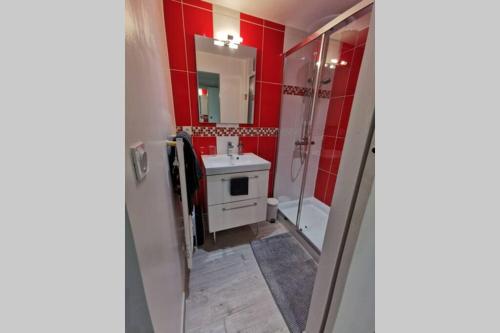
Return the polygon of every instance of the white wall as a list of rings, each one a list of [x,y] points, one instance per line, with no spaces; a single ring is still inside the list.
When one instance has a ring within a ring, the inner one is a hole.
[[[217,37],[219,33],[230,34],[234,36],[240,36],[240,12],[228,8],[223,6],[213,4],[213,27],[214,37]]]
[[[165,144],[161,143],[175,128],[164,23],[162,0],[126,0],[126,69],[126,132],[124,153],[126,158],[126,204],[130,220],[151,319],[156,333],[181,332],[181,325],[184,283],[184,260],[181,254],[181,227],[175,216],[177,211],[168,174]],[[145,143],[149,159],[150,172],[141,183],[136,183],[128,146],[137,141],[141,141]],[[108,112],[121,112],[118,110],[108,110]]]
[[[287,26],[285,28],[284,42],[284,46],[283,51],[287,51],[308,36],[308,33],[304,31],[294,28]]]
[[[301,138],[301,125],[304,115],[304,97],[300,96],[283,95],[281,103],[280,134],[278,138],[278,148],[276,161],[277,165],[276,169],[281,171],[276,173],[274,187],[274,195],[282,202],[299,199],[303,172],[303,166],[299,151],[293,143]]]
[[[293,143],[301,138],[301,128],[305,113],[304,96],[283,95],[281,112],[280,133],[278,144],[277,161],[277,168],[282,171],[276,174],[275,189],[275,195],[281,201],[296,200],[299,196],[301,187],[303,168],[299,151]],[[304,192],[304,197],[313,197],[321,150],[324,128],[328,107],[328,99],[321,98],[317,100],[316,113],[314,123],[312,140],[316,143],[311,146],[305,189]]]
[[[353,255],[346,282],[336,321],[334,326],[333,333],[349,333],[353,332],[362,333],[373,333],[375,330],[375,200],[374,183],[371,190]]]

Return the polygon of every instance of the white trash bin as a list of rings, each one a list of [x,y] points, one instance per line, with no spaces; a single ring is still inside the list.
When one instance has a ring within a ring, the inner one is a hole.
[[[274,198],[268,198],[267,201],[267,221],[273,223],[275,222],[277,218],[278,208],[278,203],[279,203],[278,199]]]

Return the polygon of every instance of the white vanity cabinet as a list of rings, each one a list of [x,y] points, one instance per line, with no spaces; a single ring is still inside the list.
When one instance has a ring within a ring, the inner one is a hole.
[[[254,154],[239,155],[241,159],[234,156],[229,159],[225,155],[207,156],[201,156],[204,163],[206,178],[206,199],[208,210],[208,225],[210,233],[263,221],[266,220],[267,200],[270,163]],[[248,177],[248,193],[243,195],[231,195],[230,186],[232,178],[240,178],[242,177]],[[224,166],[227,161],[227,167]]]
[[[207,176],[206,180],[209,232],[214,232],[257,222],[264,221],[266,216],[269,170],[259,171]],[[232,196],[230,193],[230,178],[248,177],[248,194]]]

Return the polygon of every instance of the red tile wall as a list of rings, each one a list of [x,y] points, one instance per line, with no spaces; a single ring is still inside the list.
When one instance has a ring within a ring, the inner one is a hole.
[[[322,147],[315,187],[315,197],[329,206],[331,205],[347,129],[356,85],[358,78],[368,30],[368,28],[359,32],[356,44],[355,45],[344,43],[341,46],[341,53],[340,60],[345,60],[349,63],[345,66],[337,66],[334,73],[328,111],[324,130]]]
[[[197,89],[194,38],[195,34],[202,35],[213,38],[213,21],[212,4],[199,0],[164,0],[164,13],[173,97],[176,126],[214,126],[214,124],[198,123]],[[279,127],[279,120],[281,99],[284,32],[285,26],[240,12],[240,34],[243,39],[243,44],[257,48],[256,92],[253,124],[239,125],[243,127]],[[270,161],[271,165],[269,185],[269,195],[272,196],[276,160],[277,136],[241,136],[240,140],[246,152],[252,152]],[[193,136],[193,143],[198,155],[209,153],[209,146],[216,146],[216,137]],[[199,194],[198,200],[204,200],[203,188]]]

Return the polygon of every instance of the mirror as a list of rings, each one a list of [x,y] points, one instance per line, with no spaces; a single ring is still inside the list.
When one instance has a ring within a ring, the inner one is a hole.
[[[226,43],[207,37],[195,35],[196,61],[198,92],[199,122],[204,123],[252,124],[254,116],[255,82],[255,74],[257,49],[252,47]]]

